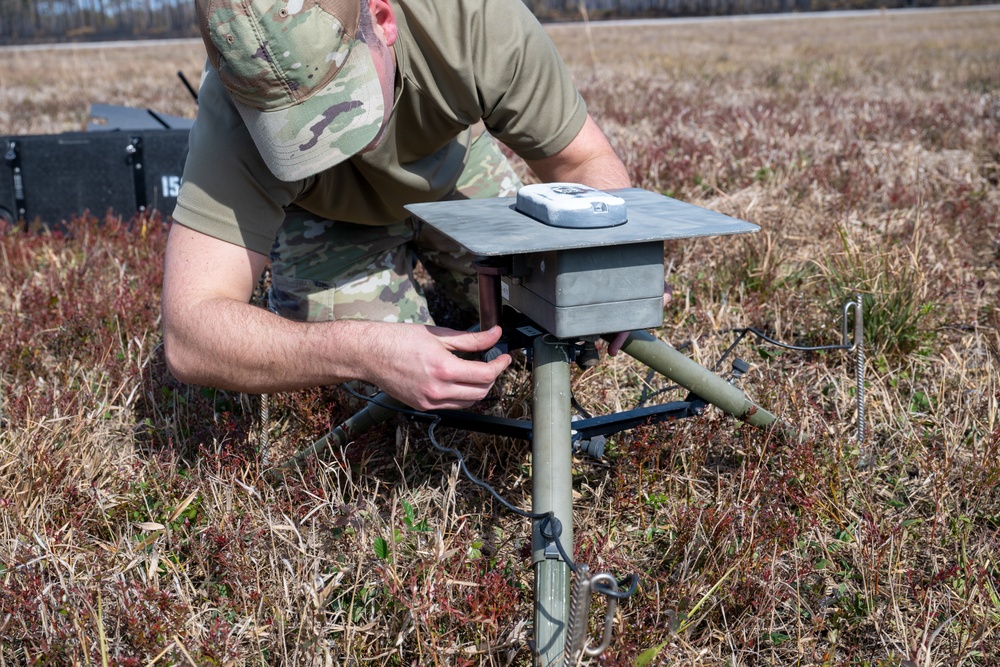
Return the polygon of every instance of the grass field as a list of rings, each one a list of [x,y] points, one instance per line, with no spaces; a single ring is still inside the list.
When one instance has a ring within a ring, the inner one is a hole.
[[[673,296],[659,335],[710,367],[736,337],[729,329],[754,326],[782,340],[805,345],[840,343],[841,306],[856,293],[863,294],[867,344],[867,435],[857,442],[853,354],[788,352],[746,338],[734,352],[752,365],[741,384],[755,400],[797,424],[810,436],[791,443],[710,412],[703,418],[638,429],[611,439],[605,460],[575,460],[576,557],[596,571],[640,575],[640,590],[616,612],[614,642],[596,665],[993,665],[1000,657],[1000,132],[1000,10],[876,15],[861,18],[667,24],[655,27],[555,27],[551,32],[595,115],[639,185],[754,222],[763,230],[752,236],[666,244]],[[266,481],[256,398],[180,385],[164,370],[158,326],[164,223],[159,217],[132,219],[72,221],[68,236],[0,232],[0,665],[530,665],[531,594],[529,526],[458,475],[454,462],[430,448],[424,427],[393,421],[276,483]],[[190,117],[195,107],[174,72],[196,79],[204,56],[200,46],[0,53],[0,133],[27,134],[82,129],[90,101],[133,105]],[[270,462],[288,457],[350,414],[346,397],[332,387],[270,398]],[[530,507],[530,447],[522,441],[441,432],[477,473],[520,507]],[[665,384],[620,356],[572,378],[575,397],[593,414],[628,408]],[[487,410],[518,418],[530,406],[529,377],[521,367],[501,379]]]

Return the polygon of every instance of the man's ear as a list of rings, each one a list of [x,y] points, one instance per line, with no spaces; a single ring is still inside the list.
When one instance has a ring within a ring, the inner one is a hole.
[[[393,45],[397,38],[398,30],[394,10],[389,1],[390,0],[369,0],[369,6],[374,24],[382,30],[386,44],[389,46]]]

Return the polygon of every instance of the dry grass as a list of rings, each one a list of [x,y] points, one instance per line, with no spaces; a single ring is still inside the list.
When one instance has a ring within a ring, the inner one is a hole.
[[[844,353],[798,354],[744,342],[736,352],[753,366],[743,385],[760,403],[804,425],[814,439],[786,444],[711,413],[703,419],[640,429],[612,440],[606,462],[576,462],[577,556],[596,569],[640,573],[641,589],[617,613],[615,640],[600,664],[632,666],[643,651],[660,647],[650,665],[989,665],[1000,648],[1000,334],[1000,42],[1000,11],[986,11],[632,28],[553,28],[552,34],[576,75],[590,106],[640,185],[757,222],[764,230],[754,237],[675,243],[666,248],[675,294],[661,334],[711,366],[733,338],[718,331],[750,324],[799,343],[839,343],[839,306],[857,290],[867,295],[869,467],[860,467],[854,432],[852,359]],[[155,220],[79,222],[69,237],[0,234],[0,372],[3,384],[0,461],[0,664],[228,664],[527,665],[531,582],[527,523],[504,512],[429,447],[424,429],[399,422],[368,434],[277,486],[263,480],[252,399],[178,385],[165,373],[157,346],[159,261],[165,230]],[[197,77],[200,46],[1,54],[0,133],[34,133],[81,129],[90,100],[146,106],[182,116],[194,110],[174,71]],[[272,457],[286,457],[348,414],[345,400],[333,389],[276,397],[272,409]],[[524,508],[531,498],[527,444],[455,433],[445,437],[468,455],[471,468]],[[620,357],[574,378],[575,395],[593,412],[629,407],[639,400],[647,374]],[[527,376],[520,370],[502,379],[492,409],[515,417],[527,410]]]
[[[194,102],[176,74],[180,70],[196,86],[205,61],[205,51],[199,39],[162,46],[119,48],[86,48],[45,51],[0,50],[0,60],[4,65],[4,80],[0,96],[0,134],[46,134],[85,130],[91,102],[148,108],[171,115],[193,117],[196,110]]]

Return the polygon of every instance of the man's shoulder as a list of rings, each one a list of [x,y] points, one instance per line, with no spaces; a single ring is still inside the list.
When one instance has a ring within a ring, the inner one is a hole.
[[[477,22],[481,23],[498,14],[510,16],[511,13],[521,11],[530,13],[522,0],[394,0],[395,4],[403,10],[407,19],[415,21],[417,26],[434,29],[445,29],[464,26]]]
[[[490,70],[504,68],[501,63],[504,56],[497,51],[521,48],[543,36],[544,30],[522,0],[393,0],[396,6],[404,57],[402,65],[406,67],[425,64],[433,70],[435,65],[446,64],[458,71],[476,70],[485,67]]]

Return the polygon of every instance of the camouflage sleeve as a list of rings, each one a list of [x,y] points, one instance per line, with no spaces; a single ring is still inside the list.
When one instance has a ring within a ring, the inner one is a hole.
[[[240,117],[212,68],[208,67],[200,87],[198,116],[190,134],[189,147],[182,183],[173,217],[180,224],[217,238],[266,255],[284,218],[283,207],[292,202],[305,185],[305,181],[283,182],[273,176],[258,153]]]

